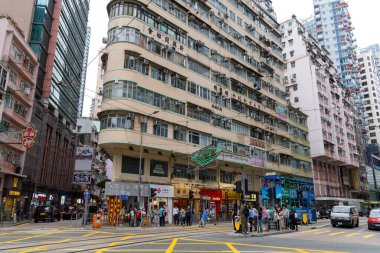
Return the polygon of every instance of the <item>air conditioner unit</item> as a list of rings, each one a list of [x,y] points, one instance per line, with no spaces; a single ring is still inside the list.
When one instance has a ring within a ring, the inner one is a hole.
[[[143,64],[149,64],[149,60],[147,59],[143,59]]]
[[[168,72],[169,74],[169,70],[165,68],[163,71],[163,72],[167,74]]]
[[[199,106],[197,106],[196,109],[196,111],[201,112],[203,112],[203,108],[202,108]]]
[[[158,120],[154,120],[153,123],[155,125],[159,125],[160,123],[160,121]]]
[[[176,73],[174,76],[176,78],[180,78],[181,76],[180,75]]]
[[[181,128],[180,126],[174,126],[174,131],[178,131],[182,129]]]
[[[211,55],[213,55],[217,54],[217,50],[211,50]]]
[[[109,43],[108,42],[108,39],[105,37],[102,38],[102,43],[105,44]]]
[[[179,106],[180,104],[181,106],[181,102],[179,101],[175,101],[175,105]]]

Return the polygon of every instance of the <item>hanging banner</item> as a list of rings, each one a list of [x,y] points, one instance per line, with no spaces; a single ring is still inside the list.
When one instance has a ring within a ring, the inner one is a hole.
[[[223,150],[223,147],[216,147],[212,145],[210,145],[197,151],[192,154],[191,155],[191,161],[196,164],[200,167],[205,166],[209,164],[215,160]]]

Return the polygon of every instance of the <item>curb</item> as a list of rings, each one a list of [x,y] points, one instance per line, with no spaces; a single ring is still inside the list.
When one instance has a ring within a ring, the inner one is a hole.
[[[7,224],[5,225],[4,223],[2,227],[0,224],[0,228],[14,227],[26,224],[28,224],[31,222],[19,222],[21,223],[16,223]]]

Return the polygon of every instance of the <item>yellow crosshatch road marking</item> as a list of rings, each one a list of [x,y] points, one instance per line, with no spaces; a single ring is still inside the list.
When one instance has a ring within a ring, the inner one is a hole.
[[[176,246],[178,239],[179,238],[174,238],[171,243],[169,247],[165,252],[166,253],[172,253],[174,249],[175,245]]]
[[[375,234],[370,234],[368,235],[362,237],[364,238],[370,238],[375,236]]]
[[[324,230],[326,231],[321,231],[313,234],[321,234],[331,232],[331,230]]]
[[[276,249],[300,252],[307,252],[330,253],[346,253],[348,252],[338,251],[318,250],[309,249],[305,249],[288,247],[277,246],[263,245],[244,243],[231,243],[234,247],[239,246],[255,247],[260,248]],[[214,243],[219,241],[217,241],[202,240],[187,238],[178,238],[181,240],[191,241],[204,242],[209,242]],[[245,251],[241,251],[239,252],[243,252]]]
[[[226,246],[234,253],[240,253],[240,251],[239,251],[230,243],[225,243]]]
[[[37,247],[29,249],[22,251],[18,252],[21,253],[27,253],[36,251],[44,249],[48,247],[49,246],[40,246],[38,247]]]
[[[92,235],[98,234],[100,232],[98,231],[94,231],[96,232],[92,232],[81,236],[82,237],[88,237]]]
[[[347,232],[338,232],[329,234],[330,235],[334,235],[343,234]]]
[[[30,239],[35,238],[42,237],[44,236],[53,234],[55,232],[47,232],[49,233],[45,233],[38,235],[25,237],[13,240],[8,241],[0,242],[0,244],[7,244],[21,241]]]
[[[361,233],[354,233],[346,235],[346,237],[349,237],[354,236],[359,234]]]

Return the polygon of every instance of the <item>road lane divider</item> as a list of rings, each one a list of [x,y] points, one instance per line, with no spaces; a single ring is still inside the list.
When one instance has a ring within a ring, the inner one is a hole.
[[[367,239],[375,236],[375,234],[371,234],[363,236],[363,238]]]
[[[351,233],[353,234],[344,235],[347,237],[350,237],[361,234],[359,233]]]
[[[166,249],[165,253],[172,253],[177,243],[178,239],[179,238],[174,238],[171,243],[167,250]]]
[[[330,235],[335,235],[344,234],[347,232],[334,232],[336,233],[327,234]]]

